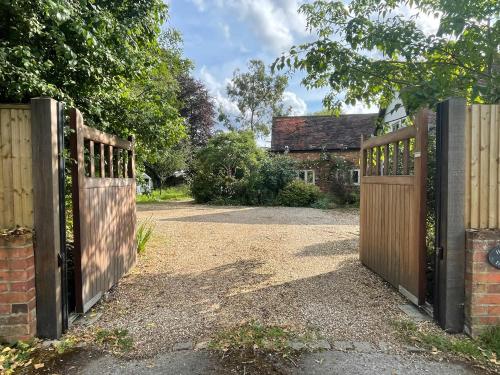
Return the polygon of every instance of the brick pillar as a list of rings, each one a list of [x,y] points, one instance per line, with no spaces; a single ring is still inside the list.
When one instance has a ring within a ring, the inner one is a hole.
[[[496,245],[500,245],[500,230],[468,230],[466,236],[467,245],[466,252],[465,289],[465,332],[474,337],[480,334],[482,330],[490,326],[500,325],[500,270],[491,265],[488,261],[488,251]]]
[[[36,305],[35,282],[34,251],[32,238],[31,234],[10,235],[0,236],[0,341],[5,342],[13,343],[19,340],[27,340],[36,336]]]

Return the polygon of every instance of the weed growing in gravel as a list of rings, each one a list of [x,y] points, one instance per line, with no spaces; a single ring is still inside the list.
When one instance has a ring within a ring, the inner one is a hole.
[[[424,324],[419,326],[414,321],[402,320],[400,321],[395,321],[394,325],[401,338],[407,342],[421,347],[428,350],[434,354],[441,352],[454,354],[475,361],[484,363],[489,362],[498,365],[500,363],[497,359],[499,355],[500,337],[500,326],[484,332],[478,339],[471,339],[462,335],[451,336],[440,330],[435,330],[431,329]]]
[[[133,341],[129,334],[127,330],[123,329],[116,329],[112,330],[102,329],[98,329],[95,333],[95,341],[109,350],[116,353],[125,352],[132,350],[133,346]]]
[[[137,230],[137,252],[140,254],[144,253],[147,244],[151,238],[155,228],[155,223],[150,217],[139,224]]]
[[[0,345],[0,373],[8,375],[13,374],[17,369],[25,367],[31,365],[32,361],[31,357],[36,348],[36,347],[33,343],[29,343],[20,341],[13,346],[5,345]]]
[[[292,350],[288,342],[295,336],[285,328],[274,326],[266,326],[256,322],[251,322],[240,327],[219,333],[209,344],[209,348],[222,351],[235,350],[258,350],[271,351],[280,353],[285,357],[290,355]]]

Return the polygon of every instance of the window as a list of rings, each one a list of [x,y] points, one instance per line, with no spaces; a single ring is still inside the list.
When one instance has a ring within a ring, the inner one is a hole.
[[[360,183],[360,170],[358,169],[353,169],[350,171],[351,175],[351,183],[354,185],[359,185]]]
[[[313,170],[301,170],[297,172],[297,178],[309,184],[315,184],[315,171]]]

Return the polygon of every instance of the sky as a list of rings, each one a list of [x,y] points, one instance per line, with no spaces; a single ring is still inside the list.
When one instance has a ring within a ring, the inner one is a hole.
[[[305,18],[297,12],[299,1],[295,0],[169,0],[170,25],[182,33],[184,42],[184,54],[196,64],[193,75],[204,82],[212,95],[223,108],[231,113],[236,110],[235,104],[228,99],[225,92],[226,85],[231,78],[235,69],[245,70],[249,59],[260,59],[269,65],[278,57],[292,46],[313,38],[306,30]],[[293,115],[301,115],[321,110],[323,106],[321,102],[327,91],[323,90],[308,91],[300,83],[302,75],[296,74],[291,77],[283,98],[287,106],[291,106]]]
[[[236,68],[245,70],[249,59],[262,59],[267,65],[271,63],[291,46],[315,39],[306,29],[306,20],[297,10],[303,0],[165,0],[169,5],[170,25],[182,33],[184,42],[184,55],[195,63],[193,75],[204,82],[211,94],[222,108],[232,114],[238,109],[226,96],[225,89]],[[328,91],[324,89],[308,90],[299,83],[303,75],[295,73],[289,80],[289,85],[284,94],[285,103],[292,108],[292,115],[300,115],[313,113],[322,109],[322,99]],[[357,113],[378,112],[378,108],[374,107],[369,108],[361,103],[342,109],[346,113]],[[423,30],[432,32],[438,23],[430,17],[420,15],[417,20]],[[407,8],[404,13],[410,15],[413,11]]]

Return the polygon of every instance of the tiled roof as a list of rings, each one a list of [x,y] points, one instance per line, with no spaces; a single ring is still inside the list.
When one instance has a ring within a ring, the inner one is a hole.
[[[351,114],[336,116],[309,116],[287,117],[275,117],[273,120],[271,146],[272,151],[284,151],[286,147],[291,151],[356,149],[360,148],[361,134],[366,138],[374,134],[377,120],[379,115],[375,113],[373,114]]]

